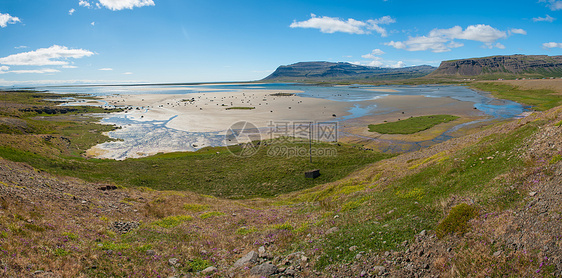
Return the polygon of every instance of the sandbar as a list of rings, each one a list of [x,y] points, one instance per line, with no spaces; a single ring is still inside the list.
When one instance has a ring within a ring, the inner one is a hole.
[[[314,98],[302,97],[295,95],[299,91],[283,90],[245,90],[234,92],[214,92],[208,93],[204,92],[184,94],[154,94],[114,95],[106,96],[102,99],[118,107],[135,107],[121,114],[127,114],[129,119],[140,121],[168,121],[166,127],[189,132],[214,132],[227,130],[234,123],[240,121],[250,122],[259,127],[267,127],[273,122],[285,121],[289,122],[300,121],[332,121],[337,117],[349,115],[348,110],[353,107],[350,103]],[[271,96],[276,93],[282,93],[293,94],[289,96]],[[245,107],[254,109],[226,109],[234,107]]]

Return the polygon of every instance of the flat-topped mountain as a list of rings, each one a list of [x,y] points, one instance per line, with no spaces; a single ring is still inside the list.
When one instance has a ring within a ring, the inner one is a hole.
[[[511,55],[509,56],[496,56],[455,60],[443,61],[437,70],[431,73],[428,77],[474,77],[480,79],[513,78],[518,77],[530,77],[534,78],[553,77],[562,77],[562,56],[532,55]]]
[[[279,67],[270,75],[262,80],[267,81],[308,81],[359,80],[382,80],[405,79],[425,76],[437,68],[428,65],[400,68],[385,68],[364,66],[343,62],[336,63],[328,62],[300,62],[293,64]]]

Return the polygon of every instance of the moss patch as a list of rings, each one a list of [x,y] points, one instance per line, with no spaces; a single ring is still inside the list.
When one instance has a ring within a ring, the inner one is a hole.
[[[437,236],[441,238],[449,234],[465,234],[468,230],[468,221],[477,216],[479,211],[473,206],[469,205],[465,203],[461,203],[461,204],[454,206],[449,213],[437,226],[436,231]]]

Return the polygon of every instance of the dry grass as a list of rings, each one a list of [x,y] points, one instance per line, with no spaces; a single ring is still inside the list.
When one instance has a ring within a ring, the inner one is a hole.
[[[530,90],[540,89],[551,90],[562,94],[562,79],[534,79],[532,80],[512,80],[494,81],[500,83],[505,83],[516,86],[523,89]]]

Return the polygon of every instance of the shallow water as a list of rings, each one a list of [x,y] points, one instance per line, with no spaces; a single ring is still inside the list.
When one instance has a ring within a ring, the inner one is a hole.
[[[393,95],[402,96],[446,97],[462,101],[473,103],[475,108],[489,116],[488,120],[513,118],[526,111],[526,107],[511,101],[494,99],[489,94],[477,92],[462,86],[373,86],[363,85],[341,86],[315,86],[299,84],[280,83],[270,84],[224,84],[202,85],[169,85],[147,86],[95,86],[73,87],[50,87],[37,89],[58,93],[75,93],[99,96],[121,94],[125,95],[140,94],[180,94],[224,92],[233,92],[243,90],[295,90],[299,96],[325,99],[343,102],[357,102],[349,109],[350,115],[337,118],[337,120],[346,120],[371,115],[383,114],[388,113],[374,105],[365,106],[359,102]],[[139,157],[161,152],[184,151],[193,151],[206,146],[225,146],[224,137],[220,132],[190,132],[173,129],[165,126],[172,118],[165,121],[139,121],[122,114],[113,114],[102,120],[103,123],[114,124],[122,128],[109,133],[110,137],[122,140],[113,142],[107,142],[97,146],[109,152],[102,157],[116,159],[124,159],[130,157]],[[449,133],[461,127],[457,126],[434,139],[435,143],[451,139]],[[379,90],[384,89],[384,93],[373,89]]]

